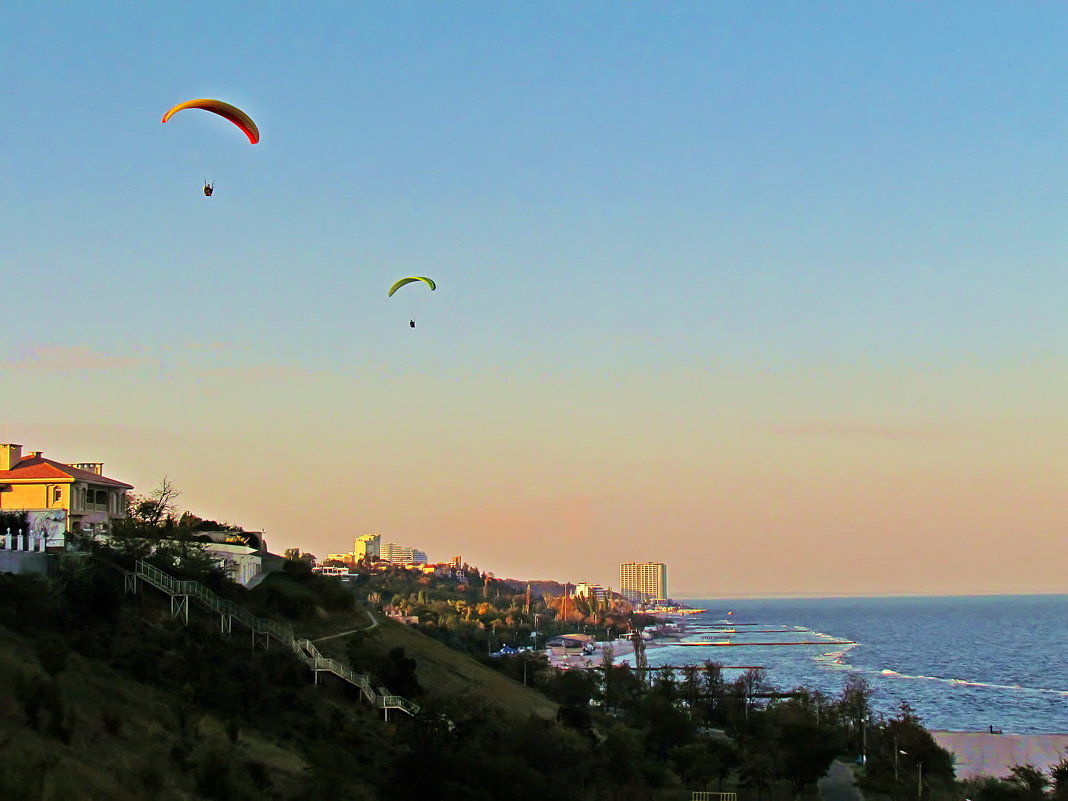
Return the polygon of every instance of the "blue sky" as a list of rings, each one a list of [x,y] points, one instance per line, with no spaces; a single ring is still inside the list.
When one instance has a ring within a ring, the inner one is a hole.
[[[300,484],[286,507],[257,494],[256,466],[305,441],[337,475],[357,458],[356,484],[379,488],[345,524],[353,534],[379,529],[446,558],[463,538],[500,572],[610,582],[617,562],[658,556],[639,552],[654,520],[735,540],[756,529],[769,543],[803,530],[817,551],[840,546],[850,533],[805,515],[782,483],[793,470],[814,470],[813,503],[833,503],[843,475],[865,476],[855,524],[886,520],[884,469],[938,465],[896,489],[899,508],[921,509],[929,488],[988,458],[991,485],[1040,493],[1025,526],[1035,534],[1030,565],[1046,560],[1042,536],[1062,523],[1054,497],[1028,484],[1045,447],[1061,442],[1064,384],[1068,122],[1064,98],[1066,8],[1054,3],[435,3],[153,5],[8,3],[0,13],[0,58],[8,123],[0,130],[0,175],[10,199],[0,220],[7,312],[1,358],[22,396],[8,414],[9,440],[35,435],[59,458],[76,444],[146,489],[163,472],[176,475],[190,505],[278,531],[277,538],[325,552],[334,488]],[[561,508],[593,504],[576,531],[589,553],[567,566],[474,518],[481,499],[507,510],[542,503],[550,531]],[[224,121],[192,110],[159,124],[167,107],[194,96],[224,98],[251,113],[264,137],[255,147]],[[784,563],[757,591],[865,591],[821,567],[795,587]],[[714,454],[735,465],[754,502],[721,515],[712,499],[728,483]],[[963,499],[938,535],[960,546],[990,514]],[[834,470],[782,443],[798,435],[833,442]],[[386,301],[387,286],[405,274],[433,275],[438,293],[403,292]],[[389,485],[441,486],[403,517]],[[909,583],[892,564],[871,590],[931,590],[935,575]],[[939,456],[931,445],[962,434],[998,442]],[[1001,588],[981,559],[959,591]],[[693,570],[674,574],[694,595],[722,593]],[[208,472],[198,467],[204,442],[229,443]],[[1024,572],[1008,590],[1051,589]],[[693,541],[682,533],[666,560],[692,554]],[[466,493],[451,523],[434,514]],[[768,502],[785,504],[781,520],[760,517]],[[885,438],[913,450],[883,455]],[[199,193],[203,178],[218,186],[210,201]]]

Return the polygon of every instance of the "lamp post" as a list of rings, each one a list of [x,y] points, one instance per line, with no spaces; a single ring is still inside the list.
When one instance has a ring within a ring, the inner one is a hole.
[[[866,735],[868,724],[868,719],[864,718],[862,721],[862,744],[861,765],[866,767]],[[818,711],[817,713],[817,721],[818,719]]]

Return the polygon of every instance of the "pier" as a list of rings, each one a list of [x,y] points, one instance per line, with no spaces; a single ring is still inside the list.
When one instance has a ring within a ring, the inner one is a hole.
[[[797,646],[828,645],[855,645],[856,641],[803,641],[799,642],[744,642],[740,643],[730,642],[683,642],[673,643],[673,645],[683,647],[751,647],[774,646]]]

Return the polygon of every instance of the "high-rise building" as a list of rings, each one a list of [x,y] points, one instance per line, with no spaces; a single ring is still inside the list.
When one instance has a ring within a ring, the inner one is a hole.
[[[358,562],[362,557],[366,562],[375,561],[381,557],[380,548],[381,538],[379,534],[366,534],[356,538],[354,542],[353,561]]]
[[[655,562],[628,562],[620,564],[620,582],[619,591],[625,598],[633,603],[644,603],[654,599],[663,599],[668,597],[667,574],[666,564]]]

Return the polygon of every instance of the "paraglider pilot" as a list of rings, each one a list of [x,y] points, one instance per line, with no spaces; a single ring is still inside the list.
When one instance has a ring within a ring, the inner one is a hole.
[[[204,182],[203,192],[206,197],[212,196],[214,185],[213,183]]]
[[[410,327],[414,329],[416,326],[415,322],[414,320],[410,320]]]

